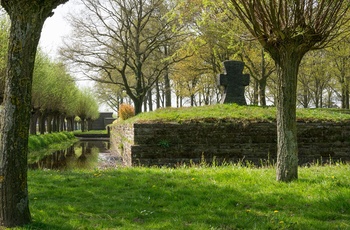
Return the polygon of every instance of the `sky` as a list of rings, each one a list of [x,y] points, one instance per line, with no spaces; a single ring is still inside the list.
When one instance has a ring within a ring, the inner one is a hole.
[[[69,12],[72,12],[76,8],[77,2],[76,0],[71,0],[66,3],[57,7],[54,11],[54,15],[46,20],[43,27],[40,40],[39,45],[50,57],[54,58],[58,56],[58,50],[62,43],[62,39],[70,35],[71,29],[69,23],[66,18]]]
[[[78,11],[78,0],[70,0],[64,4],[57,7],[54,11],[54,15],[46,20],[43,27],[40,40],[39,45],[47,55],[48,55],[54,60],[59,58],[59,49],[62,44],[62,39],[65,37],[69,37],[71,32],[71,28],[67,19],[66,18],[69,13],[74,13]],[[89,87],[93,87],[93,82],[89,81],[77,81],[78,88]],[[109,111],[111,110],[102,104],[100,107],[100,111]],[[73,76],[77,79],[79,79],[79,76]],[[73,75],[75,73],[70,73]]]

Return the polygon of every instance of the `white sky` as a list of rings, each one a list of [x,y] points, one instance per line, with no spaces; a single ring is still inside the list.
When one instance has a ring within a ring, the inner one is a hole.
[[[74,12],[73,10],[76,8],[77,2],[76,0],[71,0],[66,3],[57,7],[54,11],[54,15],[46,20],[44,26],[42,30],[41,37],[39,45],[49,56],[53,58],[57,57],[58,53],[58,49],[62,43],[62,39],[70,35],[71,29],[68,22],[66,18],[69,12]]]
[[[59,54],[58,56],[59,48],[62,44],[63,38],[70,36],[71,28],[67,19],[66,18],[69,13],[74,13],[79,12],[78,7],[78,0],[70,0],[64,4],[57,7],[54,11],[54,15],[46,20],[43,27],[40,40],[39,45],[43,50],[47,54],[54,60],[59,58]],[[77,81],[77,85],[80,87],[93,87],[93,82],[89,81]],[[109,111],[111,110],[104,105],[100,105],[100,111]],[[75,76],[76,78],[79,76]]]

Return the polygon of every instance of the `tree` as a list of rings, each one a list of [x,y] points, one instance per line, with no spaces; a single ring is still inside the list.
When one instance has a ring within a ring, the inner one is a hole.
[[[167,5],[168,1],[162,0],[149,1],[145,0],[83,0],[84,12],[83,17],[72,16],[71,20],[76,33],[71,39],[71,43],[66,43],[65,48],[61,51],[62,56],[73,63],[80,65],[84,70],[85,74],[89,79],[103,83],[120,85],[134,103],[135,111],[136,115],[142,111],[142,105],[148,92],[158,80],[162,76],[166,73],[170,65],[180,59],[173,54],[165,51],[174,41],[177,42],[186,36],[179,30],[175,30],[174,27],[177,22],[176,18],[168,19],[166,14],[171,6]]]
[[[92,94],[92,90],[87,88],[86,88],[82,90],[78,96],[75,110],[75,114],[80,118],[81,122],[81,126],[82,132],[85,132],[87,127],[86,128],[86,123],[87,121],[97,119],[99,115],[98,110],[98,105],[95,99]]]
[[[331,49],[330,49],[329,53],[334,63],[335,70],[334,73],[341,87],[341,108],[349,109],[350,103],[350,63],[349,65],[350,57],[350,50],[349,48],[350,40],[348,37],[338,41],[336,45]]]
[[[311,50],[324,47],[339,34],[346,20],[346,13],[349,7],[348,1],[344,0],[296,0],[292,1],[272,0],[229,0],[235,10],[230,12],[240,18],[250,32],[270,55],[275,62],[278,76],[277,89],[277,172],[276,180],[280,181],[290,181],[298,178],[298,152],[296,130],[296,96],[298,71],[301,60],[306,53]]]
[[[173,83],[178,100],[182,101],[185,97],[189,97],[191,105],[209,104],[215,101],[217,102],[220,98],[216,80],[218,74],[222,72],[223,61],[236,58],[241,43],[236,35],[242,26],[240,20],[229,20],[225,12],[222,1],[217,0],[213,1],[199,0],[178,1],[177,7],[172,11],[172,15],[178,13],[183,25],[189,28],[193,33],[188,38],[186,43],[184,43],[185,50],[189,50],[192,56],[180,63],[176,63],[171,74],[171,78]],[[182,105],[182,102],[177,105]]]
[[[31,105],[31,90],[35,56],[42,28],[46,18],[52,15],[52,10],[68,0],[47,0],[43,1],[33,0],[1,0],[0,4],[5,9],[9,16],[11,21],[7,61],[7,67],[5,81],[5,93],[0,121],[0,134],[1,134],[0,147],[0,225],[8,227],[21,225],[29,223],[31,219],[29,208],[27,185],[27,164],[28,142],[29,128]]]
[[[76,87],[74,79],[68,74],[65,66],[61,63],[50,60],[48,56],[39,50],[36,56],[35,66],[33,75],[32,92],[32,104],[31,117],[30,134],[36,134],[37,122],[39,118],[39,129],[41,134],[48,132],[57,132],[65,129],[65,119],[71,131],[73,127],[72,123],[75,117],[74,113],[75,109],[76,96],[78,93],[78,88]]]
[[[254,95],[253,99],[252,104],[258,105],[260,103],[261,106],[266,106],[266,88],[268,79],[275,70],[273,63],[271,60],[261,47],[253,41],[245,42],[245,44],[242,44],[242,59],[245,63],[245,66],[248,70],[252,79],[254,79],[254,82],[252,82],[254,89]]]

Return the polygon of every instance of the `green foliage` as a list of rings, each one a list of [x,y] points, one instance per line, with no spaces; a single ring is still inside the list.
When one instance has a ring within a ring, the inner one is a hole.
[[[66,69],[63,63],[51,61],[49,57],[39,50],[36,59],[34,74],[32,94],[32,102],[33,108],[36,108],[46,112],[64,114],[68,117],[73,117],[77,115],[84,119],[96,119],[99,115],[97,102],[92,93],[92,90],[88,89],[79,90],[75,84],[73,77],[68,74]]]
[[[279,183],[274,180],[275,168],[246,168],[239,165],[221,167],[185,167],[176,169],[166,168],[120,168],[116,170],[96,171],[29,171],[29,196],[33,218],[33,223],[20,229],[124,229],[172,229],[176,230],[185,229],[315,229],[350,229],[350,201],[349,203],[350,192],[349,181],[350,165],[336,165],[324,167],[314,166],[307,168],[300,168],[299,173],[301,179],[290,183]]]
[[[194,107],[170,108],[159,109],[155,111],[140,114],[126,121],[127,122],[147,122],[151,121],[162,122],[198,122],[202,121],[211,122],[215,122],[219,120],[230,120],[230,119],[255,122],[256,121],[276,122],[276,107],[240,106],[234,104],[217,104],[217,105]],[[298,121],[332,121],[337,122],[350,120],[350,115],[349,110],[333,109],[297,109],[297,117]]]
[[[97,119],[99,115],[97,102],[93,95],[92,90],[88,88],[86,88],[81,91],[80,92],[77,97],[77,101],[75,109],[75,114],[81,118],[83,120],[87,119],[91,119],[93,120]]]

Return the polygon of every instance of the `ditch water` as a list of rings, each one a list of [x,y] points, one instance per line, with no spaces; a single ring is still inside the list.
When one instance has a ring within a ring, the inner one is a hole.
[[[109,151],[109,139],[102,139],[81,139],[68,148],[63,150],[56,151],[52,153],[48,153],[45,157],[35,162],[28,165],[29,169],[49,169],[58,170],[81,169],[90,169],[101,168],[116,167],[118,160],[117,158],[112,156]]]

